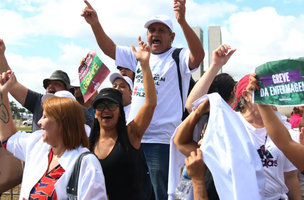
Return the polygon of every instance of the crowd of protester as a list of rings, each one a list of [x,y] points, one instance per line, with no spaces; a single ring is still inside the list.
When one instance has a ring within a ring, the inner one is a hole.
[[[220,45],[214,52],[211,66],[197,82],[188,95],[191,73],[197,69],[205,56],[203,47],[199,39],[186,21],[186,0],[174,0],[173,8],[177,22],[182,30],[188,45],[179,52],[177,61],[173,56],[177,48],[172,46],[175,36],[172,20],[167,15],[155,15],[143,25],[147,30],[147,44],[138,37],[137,48],[116,45],[106,33],[100,23],[96,12],[89,2],[85,0],[86,6],[83,10],[82,16],[91,27],[98,45],[103,52],[115,61],[119,73],[112,73],[109,79],[114,87],[102,89],[85,102],[79,84],[71,85],[69,75],[60,69],[52,73],[50,77],[42,81],[47,94],[41,94],[27,88],[19,82],[5,58],[5,43],[0,39],[0,105],[2,109],[0,125],[0,140],[3,147],[25,163],[20,195],[20,199],[68,199],[67,187],[78,157],[86,152],[90,152],[80,163],[76,195],[78,199],[143,200],[158,200],[175,199],[174,192],[179,182],[181,169],[185,167],[192,181],[192,189],[187,199],[204,200],[228,199],[224,189],[226,180],[218,170],[229,160],[221,156],[229,142],[218,137],[218,142],[224,144],[218,150],[216,144],[210,152],[202,152],[201,147],[207,144],[205,137],[211,133],[224,131],[223,135],[230,135],[237,131],[242,137],[237,140],[250,156],[237,151],[231,155],[243,160],[250,159],[247,164],[253,168],[241,169],[254,181],[238,179],[237,187],[231,191],[232,195],[243,188],[251,189],[250,195],[241,199],[254,199],[249,196],[259,199],[274,200],[284,199],[299,200],[304,196],[303,176],[304,168],[304,129],[303,106],[294,107],[290,122],[272,106],[253,104],[252,92],[259,89],[255,73],[245,75],[239,82],[226,73],[217,74],[236,51],[226,44]],[[13,122],[9,102],[9,92],[19,103],[33,113],[32,133],[19,132]],[[218,129],[224,121],[214,122],[213,118],[222,114],[217,110],[222,108],[224,113],[235,117],[223,118],[236,126],[231,129]],[[191,114],[186,119],[182,120],[184,108]],[[179,83],[177,67],[182,75]],[[213,151],[213,161],[208,160]],[[217,103],[208,99],[220,99]],[[232,171],[225,174],[233,176]],[[85,61],[81,58],[80,65]]]

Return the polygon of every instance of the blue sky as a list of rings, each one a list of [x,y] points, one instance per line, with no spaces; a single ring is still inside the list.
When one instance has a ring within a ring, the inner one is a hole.
[[[0,5],[0,38],[3,38],[7,46],[6,55],[11,68],[16,73],[18,81],[31,89],[43,93],[42,80],[48,77],[55,69],[61,69],[69,73],[72,82],[76,82],[78,62],[92,49],[96,49],[99,56],[112,72],[116,71],[115,63],[100,51],[90,27],[80,15],[85,5],[82,0],[1,0]],[[190,26],[200,26],[204,31],[204,48],[208,54],[207,32],[208,26],[219,25],[222,31],[222,41],[237,49],[237,51],[223,69],[238,79],[244,75],[253,72],[257,66],[267,61],[302,56],[304,51],[304,0],[232,0],[222,1],[186,0],[186,18]],[[96,9],[100,21],[106,32],[113,40],[117,44],[130,46],[137,43],[137,36],[141,35],[145,39],[145,30],[142,25],[154,14],[168,14],[174,22],[176,36],[173,46],[187,46],[186,41],[180,28],[174,17],[173,8],[173,0],[131,0],[127,1],[117,0],[106,1],[90,0],[92,6]],[[206,55],[204,62],[206,67],[208,62],[208,56]],[[103,86],[109,86],[110,82],[106,81]]]

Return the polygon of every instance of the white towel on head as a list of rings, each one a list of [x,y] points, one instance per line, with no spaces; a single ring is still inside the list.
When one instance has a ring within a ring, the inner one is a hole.
[[[203,154],[204,161],[212,173],[215,185],[219,196],[221,200],[237,200],[242,199],[251,200],[264,199],[265,178],[264,173],[259,156],[249,137],[245,128],[239,118],[225,101],[216,92],[202,97],[193,103],[194,109],[208,98],[210,103],[210,114],[208,124],[201,147]],[[174,200],[174,191],[177,186],[180,179],[180,170],[184,163],[185,156],[179,152],[173,141],[177,130],[176,130],[171,139],[170,144],[170,156],[169,173],[168,192],[170,200]],[[202,128],[201,120],[196,126],[193,134],[195,139],[200,135]],[[189,199],[193,199],[192,195]]]

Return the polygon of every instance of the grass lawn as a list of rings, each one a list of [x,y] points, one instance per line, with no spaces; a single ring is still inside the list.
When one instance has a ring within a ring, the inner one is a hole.
[[[22,127],[17,127],[18,130],[22,131],[31,132],[32,130],[32,126],[20,126]]]

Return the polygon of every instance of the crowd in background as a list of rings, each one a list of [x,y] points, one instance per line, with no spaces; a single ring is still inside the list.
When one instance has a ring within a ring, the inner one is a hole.
[[[272,106],[254,104],[252,93],[260,88],[255,73],[245,75],[241,80],[237,81],[227,73],[217,74],[236,51],[226,44],[220,45],[214,52],[211,66],[195,84],[193,88],[189,87],[191,76],[205,57],[204,49],[199,39],[186,21],[186,2],[182,0],[173,0],[173,7],[176,20],[183,31],[188,47],[180,49],[172,46],[175,36],[172,20],[167,15],[157,15],[150,18],[144,25],[147,30],[147,42],[142,41],[139,35],[137,46],[126,47],[115,44],[104,30],[93,7],[85,0],[86,6],[83,10],[82,16],[91,27],[97,42],[103,53],[114,60],[119,73],[112,73],[109,79],[113,87],[96,91],[88,101],[84,102],[80,85],[71,85],[69,75],[62,69],[58,69],[42,82],[47,94],[35,92],[20,83],[5,58],[5,43],[0,39],[0,105],[2,109],[0,125],[0,138],[2,146],[25,163],[20,194],[20,199],[68,199],[71,194],[67,193],[68,184],[78,157],[90,151],[80,163],[76,196],[80,199],[141,200],[150,199],[163,200],[176,198],[176,191],[181,180],[181,169],[184,168],[191,180],[191,190],[186,193],[185,199],[260,199],[273,200],[284,199],[299,200],[304,196],[304,158],[304,129],[303,106],[294,107],[290,120],[280,113]],[[33,113],[32,133],[19,132],[13,122],[7,93],[12,95],[19,103]],[[184,117],[185,108],[190,114]],[[80,65],[84,64],[85,60],[81,58]],[[244,172],[243,177],[238,175]]]

